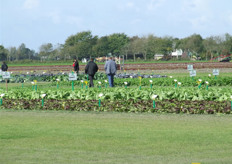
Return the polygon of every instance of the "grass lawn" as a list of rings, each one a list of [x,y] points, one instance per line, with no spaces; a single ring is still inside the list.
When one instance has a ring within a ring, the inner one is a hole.
[[[132,163],[181,164],[190,164],[193,162],[216,164],[229,164],[232,160],[232,115],[172,115],[166,114],[162,115],[154,114],[110,113],[86,112],[48,111],[28,111],[0,110],[0,163],[7,164],[47,163],[45,164],[54,163],[113,163]]]

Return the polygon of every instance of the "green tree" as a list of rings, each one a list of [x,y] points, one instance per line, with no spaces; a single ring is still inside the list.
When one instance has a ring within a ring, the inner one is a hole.
[[[11,47],[7,50],[9,51],[8,61],[14,61],[15,60],[17,55],[17,51],[16,47]]]
[[[115,33],[113,34],[109,36],[108,35],[109,47],[109,53],[112,53],[114,55],[119,55],[121,51],[122,48],[129,42],[129,38],[126,34],[122,33]]]
[[[9,50],[10,53],[9,56],[8,60],[20,60],[29,59],[33,59],[35,56],[35,51],[33,50],[31,50],[28,48],[26,46],[23,42],[17,49],[15,52],[15,47],[11,47]]]
[[[53,45],[50,43],[45,44],[41,45],[39,49],[39,53],[38,56],[40,57],[41,61],[46,60],[52,59],[51,58],[51,56],[53,52]]]
[[[155,35],[148,35],[146,38],[146,44],[145,48],[147,52],[148,58],[153,58],[155,54],[163,54],[165,56],[169,55],[171,53],[173,44],[173,38],[169,37],[164,37],[164,38],[153,36]]]
[[[218,45],[215,39],[213,38],[215,37],[210,36],[212,37],[209,37],[204,40],[203,39],[203,44],[206,51],[205,59],[208,60],[210,58],[211,60],[214,56],[214,54],[217,54],[218,50]]]
[[[170,37],[165,37],[163,38],[157,38],[155,43],[157,48],[156,52],[157,50],[157,52],[165,55],[166,56],[170,54],[172,50],[172,44],[173,46],[172,38]]]
[[[129,59],[128,58],[128,54],[130,53],[130,42],[129,42],[121,48],[120,54],[124,55],[125,56],[125,60]]]
[[[25,57],[28,50],[27,51],[26,46],[23,42],[18,48],[17,50],[16,59],[17,61],[24,58]]]
[[[157,49],[156,41],[157,37],[151,34],[147,36],[147,52],[148,58],[152,59],[157,52],[158,54]]]
[[[218,36],[215,36],[213,37],[217,44],[217,54],[215,56],[223,55],[227,55],[229,51],[228,50],[226,47],[226,35],[222,35]]]
[[[97,36],[93,36],[90,31],[86,31],[78,33],[75,35],[73,35],[69,37],[68,38],[65,42],[64,48],[67,50],[65,50],[71,58],[75,58],[79,57],[80,58],[87,57],[92,55],[92,49],[93,47],[96,43],[98,38]]]
[[[106,36],[104,36],[98,39],[96,44],[94,45],[92,51],[93,49],[93,56],[98,56],[102,57],[100,56],[105,56],[110,52],[109,48],[109,44],[108,37]]]
[[[232,36],[230,34],[226,33],[225,35],[225,39],[224,43],[225,49],[226,52],[224,53],[231,54],[232,52]]]
[[[186,38],[182,39],[181,38],[177,44],[177,48],[182,49],[185,51],[191,52],[191,54],[195,54],[196,56],[200,56],[204,51],[204,49],[203,40],[201,36],[197,34],[194,34]]]
[[[137,36],[133,36],[135,37],[131,38],[129,46],[130,53],[134,54],[133,55],[134,61],[136,60],[136,55],[139,54],[140,54],[141,50],[141,48],[140,43],[141,45],[140,38]]]
[[[7,60],[8,53],[7,49],[4,48],[4,46],[0,45],[0,60],[2,61]]]

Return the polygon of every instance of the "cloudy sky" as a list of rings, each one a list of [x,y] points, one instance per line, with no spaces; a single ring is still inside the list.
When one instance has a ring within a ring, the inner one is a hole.
[[[67,37],[82,31],[90,30],[93,35],[103,36],[115,33],[124,33],[130,36],[136,35],[141,36],[151,34],[161,37],[166,36],[171,36],[181,38],[187,37],[193,34],[199,34],[204,38],[211,36],[220,35],[227,33],[232,34],[232,0],[0,0],[0,44],[7,48],[13,46],[18,47],[21,43],[25,43],[28,48],[38,51],[39,47],[43,44],[47,43],[58,44],[64,44]]]

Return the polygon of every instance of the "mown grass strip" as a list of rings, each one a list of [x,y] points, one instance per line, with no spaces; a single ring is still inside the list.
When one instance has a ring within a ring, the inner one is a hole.
[[[197,162],[207,164],[229,163],[232,161],[231,136],[232,125],[231,116],[199,115],[173,115],[112,113],[84,112],[64,112],[24,111],[0,110],[0,162],[5,164],[10,163],[74,163],[133,163],[137,164],[144,163],[169,163],[176,164]]]

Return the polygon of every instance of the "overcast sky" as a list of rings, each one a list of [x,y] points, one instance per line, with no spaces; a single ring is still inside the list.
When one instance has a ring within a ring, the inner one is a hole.
[[[7,48],[13,46],[18,47],[21,43],[25,43],[28,48],[33,49],[37,51],[42,44],[51,43],[54,45],[64,43],[68,36],[84,31],[90,30],[93,35],[103,36],[115,33],[124,33],[130,36],[141,36],[151,34],[161,37],[166,36],[171,36],[181,38],[187,37],[193,34],[199,34],[204,38],[217,35],[222,35],[226,33],[232,34],[232,0],[0,0],[0,44]]]

